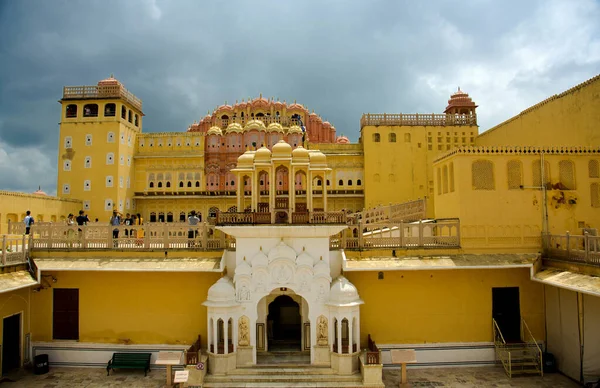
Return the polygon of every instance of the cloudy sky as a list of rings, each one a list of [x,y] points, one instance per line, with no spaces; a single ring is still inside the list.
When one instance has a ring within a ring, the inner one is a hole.
[[[460,85],[478,104],[480,131],[484,131],[533,104],[600,73],[600,0],[472,0],[468,1],[348,0],[256,1],[162,0],[18,0],[0,0],[0,189],[32,192],[40,185],[49,193],[56,193],[57,150],[60,113],[59,101],[63,85],[92,85],[113,73],[125,86],[144,101],[144,132],[181,131],[218,105],[259,95],[300,102],[333,123],[339,132],[357,141],[362,112],[442,113],[449,95]]]

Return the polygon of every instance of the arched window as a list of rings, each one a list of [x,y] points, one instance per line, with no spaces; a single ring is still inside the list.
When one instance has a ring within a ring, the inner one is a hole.
[[[69,118],[73,118],[77,117],[77,105],[73,104],[71,104],[66,106],[66,117]]]
[[[139,126],[139,118],[138,114],[135,114],[135,120],[134,124],[135,126]]]
[[[113,132],[108,132],[107,135],[107,142],[110,143],[114,143],[115,141],[115,136]]]
[[[338,186],[343,186],[343,181],[341,178],[338,182]]]
[[[162,188],[162,183],[163,182],[159,181],[157,186],[158,188]]]
[[[372,136],[373,142],[380,142],[380,134],[378,133],[374,133]]]
[[[166,183],[166,187],[169,188],[171,187],[171,185],[170,181],[167,181]]]
[[[126,107],[123,105],[121,109],[121,115],[122,119],[126,119]]]
[[[598,183],[593,183],[590,185],[591,203],[591,207],[595,208],[599,208],[600,206],[600,184]]]
[[[389,142],[394,142],[395,144],[396,140],[396,134],[394,133],[390,133],[388,138]]]
[[[154,186],[154,182],[150,182],[149,185],[150,188],[153,188]]]
[[[599,162],[598,160],[593,159],[588,162],[589,178],[598,178],[600,177],[600,173]]]
[[[195,187],[200,187],[200,182],[198,181],[195,182]]]
[[[405,133],[404,136],[404,141],[407,142],[411,142],[411,134],[409,133]]]
[[[575,190],[576,188],[575,180],[574,165],[572,161],[568,160],[563,160],[559,162],[559,178],[561,186],[561,189],[566,190]]]
[[[328,180],[326,180],[326,185],[329,186],[330,186],[330,181]]]
[[[442,189],[444,194],[447,193],[448,193],[448,168],[445,164],[442,168]]]
[[[179,187],[182,188],[184,187],[184,182],[182,181],[179,182]]]
[[[492,162],[487,160],[477,160],[472,163],[472,186],[474,190],[495,190],[494,173],[494,167]]]
[[[362,183],[361,179],[358,179],[357,182],[357,186],[361,186],[362,184]]]
[[[98,115],[98,105],[96,104],[86,104],[84,107],[84,117],[97,117]]]
[[[508,189],[511,190],[520,189],[522,185],[522,163],[518,160],[512,160],[507,163],[507,169]]]
[[[130,110],[128,110],[128,120],[131,124],[132,120],[132,111]]]
[[[319,178],[317,181],[317,186],[322,186],[322,182]]]
[[[106,163],[107,165],[111,165],[114,164],[114,153],[111,152],[107,154],[106,159]]]
[[[347,186],[352,186],[352,182],[353,184],[352,180],[348,180],[347,184],[349,185]]]
[[[188,181],[187,183],[187,187],[190,188],[192,187],[192,185],[191,181]]]
[[[116,104],[114,103],[108,103],[106,104],[105,105],[104,112],[104,116],[107,117],[114,117],[116,114]]]

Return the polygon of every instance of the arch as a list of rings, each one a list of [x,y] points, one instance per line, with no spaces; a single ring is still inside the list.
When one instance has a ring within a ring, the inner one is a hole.
[[[199,188],[200,186],[200,181],[196,181],[195,183],[195,187]]]
[[[307,186],[306,182],[307,180],[307,176],[306,171],[302,170],[297,170],[294,178],[294,182],[295,190],[306,190]]]
[[[352,186],[353,182],[350,178],[347,182],[348,187],[349,186]]]
[[[396,134],[394,133],[389,133],[388,137],[388,141],[391,142],[395,143],[396,141]]]
[[[104,107],[104,116],[107,117],[114,117],[116,114],[116,104],[114,103],[106,103]]]
[[[138,114],[135,114],[134,124],[135,126],[139,126],[139,118]]]
[[[338,182],[338,186],[343,186],[343,179],[339,179]]]
[[[495,190],[494,171],[494,166],[492,162],[488,160],[477,160],[473,162],[471,167],[472,171],[472,186],[473,190]]]
[[[208,213],[208,217],[216,217],[216,215],[219,211],[219,208],[214,206],[210,208],[209,207]]]
[[[123,104],[121,107],[121,117],[122,119],[126,119],[126,111],[127,111],[125,106]]]
[[[75,104],[70,104],[66,106],[65,117],[68,118],[73,118],[77,117],[78,109],[77,105]]]
[[[301,335],[301,327],[302,323],[300,311],[300,304],[293,299],[288,295],[279,295],[268,305],[267,312],[267,338],[269,345],[269,350],[285,348],[296,348],[300,351]]]
[[[179,182],[179,187],[182,188],[184,187],[184,182],[182,181]]]
[[[276,189],[278,190],[282,190],[284,191],[289,189],[289,181],[288,177],[289,171],[286,166],[281,166],[281,165],[276,168]]]
[[[98,105],[96,104],[86,104],[85,106],[84,104],[83,115],[85,117],[97,117],[98,115]]]
[[[357,186],[361,186],[362,184],[362,183],[361,179],[357,179]]]
[[[128,122],[132,123],[133,119],[132,121],[132,111],[130,110],[128,110]]]
[[[374,133],[372,136],[372,141],[375,142],[380,142],[380,134],[378,133]]]
[[[600,184],[596,182],[592,183],[591,183],[590,187],[591,201],[591,207],[596,208],[600,208]]]
[[[192,187],[192,182],[190,181],[187,182],[187,187],[190,188]]]
[[[523,184],[522,179],[522,165],[521,161],[517,160],[510,160],[507,164],[507,177],[508,189],[511,190],[520,189]]]
[[[560,160],[559,163],[559,179],[560,185],[562,190],[575,190],[576,188],[574,164],[571,160]]]

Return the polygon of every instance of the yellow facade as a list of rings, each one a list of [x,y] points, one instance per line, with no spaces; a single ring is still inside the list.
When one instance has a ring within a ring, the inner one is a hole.
[[[79,288],[79,342],[143,344],[185,344],[193,342],[199,334],[206,335],[206,310],[200,306],[205,299],[209,287],[221,276],[217,273],[143,272],[84,272],[60,271],[46,273],[58,279],[53,288]],[[32,314],[32,332],[34,341],[52,341],[52,287],[33,294],[31,298]]]
[[[31,292],[31,288],[22,288],[22,289],[11,291],[4,293],[0,293],[0,333],[3,333],[4,327],[3,328],[4,320],[2,319],[19,314],[20,316],[20,324],[21,328],[20,335],[21,340],[20,345],[21,362],[24,361],[27,350],[27,346],[26,335],[31,334],[31,299],[30,301]],[[1,369],[2,367],[0,363],[0,376],[3,373]],[[0,341],[2,341],[3,339],[0,335]],[[0,346],[3,344],[0,342]]]

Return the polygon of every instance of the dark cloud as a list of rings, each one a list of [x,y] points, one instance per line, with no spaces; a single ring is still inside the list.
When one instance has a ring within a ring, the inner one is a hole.
[[[480,104],[479,117],[482,131],[540,100],[595,75],[600,61],[599,29],[600,7],[596,1],[512,1],[472,0],[467,6],[454,1],[416,2],[390,0],[358,1],[231,1],[227,2],[146,0],[46,1],[0,1],[0,141],[9,156],[22,147],[36,147],[53,165],[56,154],[60,99],[63,86],[94,84],[112,73],[144,102],[144,131],[182,131],[217,105],[261,94],[304,104],[334,124],[339,132],[358,140],[360,115],[364,112],[441,112],[458,84]],[[38,186],[25,182],[10,188],[30,191]]]

